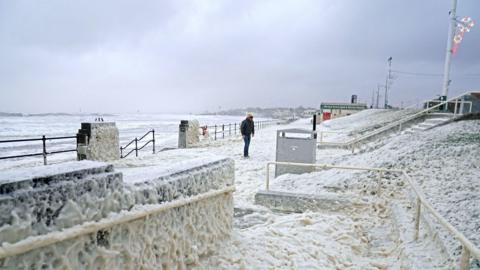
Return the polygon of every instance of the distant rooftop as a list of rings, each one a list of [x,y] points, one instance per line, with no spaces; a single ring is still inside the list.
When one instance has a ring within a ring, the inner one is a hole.
[[[337,109],[356,110],[362,110],[367,108],[367,104],[363,103],[348,103],[330,102],[322,102],[320,105],[320,109]]]

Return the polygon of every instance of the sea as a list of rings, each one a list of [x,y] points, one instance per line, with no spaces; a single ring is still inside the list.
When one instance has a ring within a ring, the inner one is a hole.
[[[20,163],[37,160],[43,162],[42,156],[17,159],[1,159],[2,157],[38,153],[42,153],[42,141],[34,141],[2,143],[3,140],[38,139],[43,136],[52,137],[75,136],[82,122],[94,122],[97,118],[102,117],[104,122],[115,122],[119,130],[120,146],[125,145],[132,140],[142,136],[151,129],[155,129],[156,149],[176,148],[178,141],[178,133],[180,120],[198,120],[201,126],[214,126],[231,125],[232,129],[243,120],[243,116],[177,114],[128,114],[99,115],[87,114],[53,114],[10,116],[0,116],[0,163],[9,163],[7,167],[16,162]],[[76,148],[76,138],[60,140],[47,140],[47,152],[67,150]],[[76,157],[76,153],[58,154],[67,159]],[[268,120],[260,117],[257,121]],[[5,167],[0,164],[0,169]]]

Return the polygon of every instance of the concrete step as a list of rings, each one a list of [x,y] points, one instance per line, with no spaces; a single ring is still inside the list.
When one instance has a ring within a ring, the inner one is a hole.
[[[401,133],[404,134],[412,134],[416,132],[410,128],[409,128],[405,130]]]
[[[431,113],[433,114],[428,114],[427,116],[427,120],[430,119],[442,119],[449,120],[453,118],[454,118],[454,117],[453,113],[445,113],[447,114],[440,113],[436,114],[435,112],[435,114]]]
[[[445,114],[439,113],[439,117],[437,116],[434,118],[429,118],[425,120],[425,121],[414,126],[409,129],[410,130],[405,133],[413,133],[421,131],[425,131],[432,128],[451,120],[453,118],[453,114]]]
[[[288,212],[293,212],[300,213],[308,210],[313,211],[340,211],[346,208],[358,207],[365,204],[357,200],[352,200],[352,198],[335,194],[323,194],[319,195],[295,193],[277,191],[267,190],[259,190],[255,196],[255,203],[269,208],[273,210]]]
[[[429,117],[442,118],[453,118],[454,116],[454,114],[452,113],[443,113],[437,112],[439,113],[432,113],[428,114]]]
[[[411,130],[416,131],[424,131],[428,129],[428,128],[423,127],[419,126],[415,126],[411,128],[413,129]]]
[[[429,128],[433,127],[437,125],[437,123],[432,123],[424,122],[419,124],[416,126],[422,127]]]
[[[444,122],[449,120],[452,118],[429,118],[424,121],[426,122],[436,123],[441,122],[439,123]]]

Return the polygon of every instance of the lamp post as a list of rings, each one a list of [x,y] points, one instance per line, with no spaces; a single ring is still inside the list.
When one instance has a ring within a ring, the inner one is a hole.
[[[452,47],[453,39],[454,34],[456,25],[456,12],[457,0],[452,0],[452,8],[449,13],[449,17],[450,22],[448,31],[447,46],[445,61],[444,69],[443,82],[442,95],[439,100],[442,102],[447,100],[448,90],[450,82],[450,75],[451,57],[453,53]],[[446,111],[448,106],[443,106],[443,110]]]
[[[449,26],[447,44],[447,48],[445,60],[443,82],[442,94],[440,98],[441,101],[446,101],[451,80],[450,75],[451,58],[456,52],[460,44],[463,39],[465,33],[470,31],[475,24],[474,20],[470,17],[466,16],[459,20],[456,16],[456,12],[457,0],[452,0],[452,8],[449,13],[449,18],[450,22]],[[446,105],[439,108],[447,112],[448,107]]]
[[[380,88],[383,87],[384,87],[384,85],[378,84],[377,85],[377,92],[376,107],[377,109],[381,107],[379,107],[380,93]]]
[[[389,68],[388,69],[388,73],[386,78],[385,87],[384,108],[387,109],[388,107],[388,91],[389,81],[391,77],[391,67],[392,57],[389,57],[387,60]]]

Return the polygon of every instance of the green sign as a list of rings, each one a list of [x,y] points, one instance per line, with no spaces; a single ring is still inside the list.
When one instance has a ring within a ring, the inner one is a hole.
[[[341,104],[327,103],[325,104],[321,104],[320,107],[321,110],[328,109],[351,110],[362,110],[367,108],[368,107],[364,104]]]

